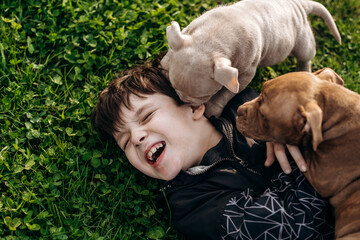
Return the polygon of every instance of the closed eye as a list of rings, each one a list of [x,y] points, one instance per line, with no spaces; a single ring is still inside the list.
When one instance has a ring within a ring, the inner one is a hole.
[[[257,102],[258,106],[258,112],[261,117],[261,118],[265,120],[266,118],[262,111],[262,106],[263,108],[262,103],[264,102],[264,98],[263,95],[260,95]]]
[[[265,120],[266,120],[266,118],[264,114],[260,111],[259,112],[259,113],[262,119]]]
[[[127,147],[130,140],[130,138],[129,133],[125,132],[124,134],[124,132],[120,133],[120,131],[116,137],[116,135],[114,136],[118,144],[124,152]]]
[[[261,106],[260,105],[259,103],[258,114],[260,115],[261,119],[266,120],[266,118],[262,110],[263,110]]]
[[[126,139],[125,144],[123,146],[123,150],[125,150],[129,142],[129,139]]]
[[[154,112],[153,111],[148,113],[143,117],[143,118],[141,122],[144,123],[145,123],[150,120]]]

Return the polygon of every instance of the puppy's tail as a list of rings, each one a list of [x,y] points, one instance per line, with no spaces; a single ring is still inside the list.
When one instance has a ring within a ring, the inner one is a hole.
[[[321,4],[317,2],[311,1],[300,1],[307,14],[307,15],[312,14],[319,16],[323,19],[330,30],[335,39],[341,44],[341,37],[338,30],[334,20],[333,18],[327,9]]]

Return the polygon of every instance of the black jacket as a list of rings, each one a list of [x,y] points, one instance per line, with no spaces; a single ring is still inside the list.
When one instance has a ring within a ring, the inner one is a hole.
[[[205,154],[200,165],[179,173],[176,178],[165,183],[163,190],[165,194],[161,194],[158,202],[161,207],[170,211],[173,226],[190,239],[250,239],[258,237],[265,240],[266,234],[276,234],[275,239],[297,239],[310,236],[314,239],[331,236],[327,239],[333,239],[332,220],[326,219],[330,217],[328,203],[318,196],[299,171],[297,176],[289,180],[287,175],[283,174],[278,164],[274,164],[270,167],[265,167],[264,162],[266,158],[266,148],[265,143],[255,143],[250,147],[243,136],[235,129],[235,122],[236,110],[239,105],[259,95],[253,90],[247,89],[230,101],[225,108],[221,117],[209,119],[224,136],[219,143]],[[319,217],[317,210],[306,210],[303,217],[308,218],[309,228],[302,230],[299,226],[304,224],[303,219],[294,219],[294,207],[283,206],[287,200],[291,206],[293,201],[299,201],[297,196],[293,199],[299,185],[301,185],[301,192],[309,193],[311,198],[319,201],[319,211],[324,214]],[[262,224],[262,219],[270,217],[268,223],[279,222],[279,230],[273,230],[273,226]],[[279,207],[274,210],[275,215],[268,209],[266,201],[275,201]],[[291,224],[287,227],[283,224],[284,219]],[[292,183],[288,186],[283,183],[288,181]],[[315,214],[319,221],[313,220]],[[323,231],[327,231],[331,235],[327,235]],[[311,226],[315,221],[317,226]],[[258,223],[260,227],[253,223]]]

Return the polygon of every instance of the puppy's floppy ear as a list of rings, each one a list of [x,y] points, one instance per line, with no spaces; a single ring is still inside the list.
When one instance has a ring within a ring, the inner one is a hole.
[[[175,51],[179,50],[180,49],[187,44],[191,42],[191,36],[182,34],[179,24],[175,21],[172,21],[170,27],[169,25],[166,29],[166,34],[168,42],[169,48]]]
[[[340,85],[344,85],[344,81],[335,71],[330,68],[325,68],[318,70],[312,74],[316,75],[315,76],[322,80],[325,80],[330,82],[339,84]]]
[[[309,133],[311,129],[312,136],[312,140],[313,150],[316,151],[318,146],[322,141],[323,139],[321,127],[322,127],[322,122],[323,114],[321,109],[315,101],[312,101],[303,106],[302,105],[298,107],[298,110],[293,118],[293,122],[295,126],[299,131],[300,132],[305,133]]]
[[[214,76],[215,80],[224,86],[229,90],[234,93],[238,93],[239,92],[238,73],[238,69],[231,67],[231,62],[229,59],[222,57],[218,57],[214,59]]]

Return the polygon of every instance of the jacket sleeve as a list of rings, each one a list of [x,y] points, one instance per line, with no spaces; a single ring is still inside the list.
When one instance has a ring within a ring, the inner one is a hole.
[[[250,189],[240,192],[227,203],[222,215],[221,231],[222,239],[334,239],[334,223],[332,210],[328,202],[320,197],[305,178],[303,174],[293,165],[293,171],[292,175],[288,175],[281,173],[272,179],[274,185],[266,190],[261,195],[257,195]]]

